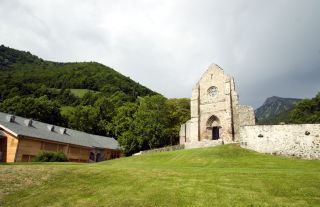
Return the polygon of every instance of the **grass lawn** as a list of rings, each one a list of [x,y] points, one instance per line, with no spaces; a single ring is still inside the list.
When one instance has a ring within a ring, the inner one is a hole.
[[[101,92],[97,91],[86,89],[70,89],[70,92],[74,95],[79,98],[81,98],[88,92],[96,93],[100,93]],[[62,89],[50,88],[53,90],[59,91]]]
[[[96,93],[100,93],[100,92],[87,89],[70,89],[70,92],[74,95],[80,98],[81,98],[88,92]]]
[[[151,154],[118,159],[95,164],[79,164],[69,163],[37,164],[38,163],[0,165],[0,206],[89,206],[320,206],[320,161],[314,161],[302,160],[259,154],[248,150],[242,149],[237,145],[225,145],[212,148],[184,150]]]

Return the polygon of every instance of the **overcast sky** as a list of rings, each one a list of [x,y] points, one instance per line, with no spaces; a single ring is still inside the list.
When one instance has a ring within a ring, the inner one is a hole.
[[[44,59],[61,62],[72,61],[97,61],[113,68],[136,81],[168,97],[190,97],[192,87],[212,62],[221,66],[227,74],[234,76],[241,103],[257,107],[261,105],[267,97],[273,96],[305,98],[314,96],[320,89],[320,0],[228,0],[88,0],[51,0],[0,0],[0,43],[17,49],[29,51]]]

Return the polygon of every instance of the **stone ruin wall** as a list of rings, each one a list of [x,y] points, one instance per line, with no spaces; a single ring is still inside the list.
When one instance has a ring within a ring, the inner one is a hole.
[[[186,123],[181,125],[179,135],[180,139],[179,142],[180,144],[184,144],[186,142],[190,142],[189,138],[187,139],[186,135],[191,133],[187,132],[187,127],[190,128],[190,124],[188,124],[188,122]]]
[[[240,143],[241,147],[253,150],[262,153],[268,153],[272,154],[289,156],[293,156],[305,159],[320,159],[320,124],[296,124],[294,125],[266,125],[246,126],[240,127]]]
[[[254,110],[251,106],[237,105],[236,104],[236,109],[233,115],[234,123],[234,140],[238,142],[239,142],[240,136],[240,127],[245,126],[250,126],[255,125],[255,115]]]
[[[239,122],[241,125],[242,126],[250,126],[255,125],[255,116],[254,109],[250,106],[239,105],[238,109],[239,117]]]

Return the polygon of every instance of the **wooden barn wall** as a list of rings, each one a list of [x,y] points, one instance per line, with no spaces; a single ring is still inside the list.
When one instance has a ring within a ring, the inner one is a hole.
[[[0,146],[4,146],[4,149],[0,150],[4,153],[2,161],[7,162],[28,162],[33,161],[34,157],[41,151],[51,151],[55,152],[60,151],[64,152],[68,159],[73,162],[89,162],[90,153],[93,149],[64,143],[60,143],[43,140],[38,139],[30,137],[24,137],[18,139],[12,135],[4,131],[6,137],[1,139],[1,144]],[[106,149],[102,151],[101,150],[102,160],[107,160],[117,158],[121,156],[121,151],[117,150]]]
[[[40,141],[29,139],[20,139],[19,148],[18,148],[16,161],[21,162],[25,162],[32,161],[33,158],[41,151],[41,147],[42,143]]]
[[[104,160],[108,160],[117,158],[121,157],[121,154],[119,150],[115,150],[107,149],[105,150],[104,151]]]
[[[29,138],[21,138],[19,144],[19,149],[18,149],[16,161],[21,162],[25,162],[32,161],[35,156],[41,151],[50,151],[54,152],[61,151],[66,155],[69,160],[69,161],[76,162],[88,162],[89,159],[90,149],[81,147],[79,146],[71,145],[63,143],[57,143]]]
[[[6,150],[6,162],[15,162],[15,158],[18,145],[19,141],[17,138],[12,135],[8,133],[4,132],[6,135],[6,141],[7,145]]]
[[[87,162],[89,159],[90,153],[90,149],[77,147],[73,146],[69,146],[67,155],[69,160],[75,162]]]

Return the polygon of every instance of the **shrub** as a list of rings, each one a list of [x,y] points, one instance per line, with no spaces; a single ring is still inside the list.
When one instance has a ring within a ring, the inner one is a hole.
[[[65,154],[62,152],[61,151],[55,152],[41,151],[34,159],[35,162],[64,162],[68,161],[68,160]]]

